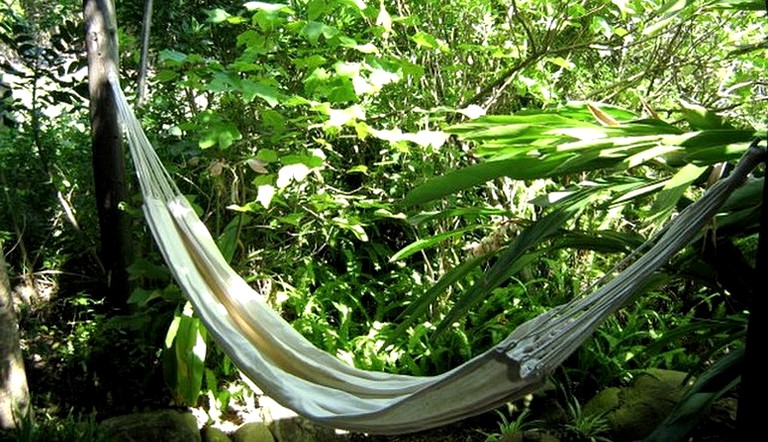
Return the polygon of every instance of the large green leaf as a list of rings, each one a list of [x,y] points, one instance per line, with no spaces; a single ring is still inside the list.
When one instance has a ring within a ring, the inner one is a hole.
[[[766,7],[764,0],[717,0],[707,6],[710,9],[732,9],[746,11],[764,11]]]
[[[277,106],[284,97],[279,92],[274,86],[260,82],[244,79],[240,84],[245,102],[251,102],[257,97],[264,100],[271,108]]]
[[[702,175],[708,169],[705,167],[697,166],[693,164],[688,164],[682,168],[672,177],[667,181],[661,191],[659,192],[649,213],[653,217],[664,217],[667,213],[673,209],[679,200],[692,183]]]
[[[174,391],[178,401],[186,405],[194,406],[202,386],[206,353],[206,332],[199,319],[193,316],[190,304],[187,304],[182,312],[176,314],[166,337],[166,347],[170,347],[174,355],[175,377]]]
[[[417,187],[409,192],[402,204],[411,205],[422,204],[472,187],[502,176],[506,176],[518,179],[532,179],[545,176],[565,160],[576,155],[575,153],[564,153],[546,158],[527,157],[481,163],[451,172],[445,175],[431,180]]]
[[[503,252],[491,268],[483,275],[482,279],[468,289],[457,301],[453,307],[437,327],[436,333],[440,333],[449,327],[456,321],[465,316],[472,307],[486,298],[491,291],[499,286],[510,277],[537,259],[541,253],[529,253],[545,240],[559,231],[566,222],[574,217],[589,201],[595,192],[590,189],[568,197],[561,202],[560,206],[522,231]]]
[[[388,338],[387,344],[394,342],[407,331],[410,326],[424,315],[432,304],[454,284],[463,279],[484,262],[488,259],[490,255],[475,258],[464,262],[448,271],[432,286],[423,294],[411,302],[408,306],[397,318],[398,325]]]
[[[747,149],[747,142],[754,138],[754,131],[729,128],[707,111],[689,106],[685,111],[698,117],[696,126],[703,130],[685,133],[676,127],[659,120],[635,120],[633,114],[610,108],[606,113],[621,124],[617,126],[603,126],[593,123],[595,117],[584,104],[572,104],[555,112],[551,111],[528,112],[504,116],[488,116],[449,128],[448,132],[480,144],[475,151],[487,161],[436,177],[414,188],[402,202],[407,205],[421,204],[444,197],[503,176],[521,180],[558,177],[572,174],[601,170],[608,174],[659,160],[677,168],[690,163],[703,166],[737,158]]]
[[[688,102],[684,100],[680,100],[681,108],[684,117],[694,130],[720,129],[728,127],[724,125],[722,117],[700,105]]]
[[[431,236],[431,237],[418,240],[406,246],[397,252],[390,258],[390,262],[401,260],[418,252],[436,245],[446,240],[460,236],[469,231],[481,226],[471,227],[447,232]]]
[[[693,2],[689,0],[669,0],[664,3],[659,11],[660,17],[656,22],[644,29],[643,34],[646,35],[655,35],[669,25],[671,21],[683,12],[688,5]]]

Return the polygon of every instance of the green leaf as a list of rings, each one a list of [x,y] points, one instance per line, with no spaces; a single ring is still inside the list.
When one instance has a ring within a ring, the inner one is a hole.
[[[155,76],[155,80],[162,82],[166,82],[174,80],[178,78],[178,74],[175,72],[171,70],[165,69],[160,69]]]
[[[216,243],[223,256],[228,263],[230,264],[237,248],[237,244],[242,226],[247,222],[248,218],[241,214],[230,221],[224,229],[221,235],[217,238]]]
[[[434,235],[428,238],[418,240],[404,247],[392,256],[389,261],[392,262],[404,259],[413,254],[436,245],[446,240],[460,236],[469,231],[474,229],[476,227],[469,227],[471,228],[466,228],[443,233],[441,234]]]
[[[265,128],[271,129],[275,134],[282,134],[285,130],[285,126],[286,120],[284,116],[280,113],[276,111],[268,109],[261,112],[261,120]]]
[[[654,24],[643,30],[643,35],[654,35],[663,29],[689,5],[689,0],[668,0],[658,12],[662,16]]]
[[[287,4],[271,3],[267,3],[255,1],[247,2],[243,5],[245,9],[250,11],[255,10],[259,10],[263,11],[272,12],[280,11],[288,13],[293,13],[292,9]]]
[[[227,72],[217,72],[213,77],[207,87],[208,90],[214,92],[227,92],[235,90],[237,86],[240,82],[239,78],[234,77]]]
[[[648,442],[685,441],[689,433],[699,424],[701,419],[712,403],[739,384],[743,368],[744,352],[744,347],[740,347],[724,356],[705,371],[690,388],[663,422],[644,440]]]
[[[562,165],[567,159],[575,157],[577,153],[562,153],[545,158],[536,158],[526,157],[507,160],[493,161],[482,163],[447,173],[446,175],[430,180],[410,191],[401,203],[407,205],[413,205],[422,204],[475,186],[496,178],[506,176],[515,179],[533,179],[549,176],[557,167]]]
[[[457,301],[454,306],[436,328],[436,334],[441,333],[462,317],[475,305],[483,300],[496,288],[513,275],[536,260],[541,253],[529,253],[545,240],[558,232],[566,222],[576,216],[585,206],[594,194],[591,190],[578,192],[564,199],[559,207],[532,224],[520,233],[504,251],[494,265],[483,276],[482,280],[470,287]]]
[[[328,10],[331,5],[331,3],[326,0],[310,0],[307,4],[307,18],[312,21],[316,20]]]
[[[338,30],[334,28],[319,22],[313,21],[309,21],[305,26],[302,32],[302,34],[306,37],[308,41],[314,45],[318,43],[320,36],[322,36],[329,39],[338,34]]]
[[[183,64],[187,59],[187,55],[183,53],[177,51],[171,50],[166,49],[161,51],[159,55],[160,60],[164,62],[168,66],[179,66]]]
[[[151,301],[155,299],[162,298],[163,294],[161,290],[147,290],[140,288],[135,288],[131,293],[130,297],[126,302],[133,305],[143,308]]]
[[[722,117],[713,112],[708,110],[702,106],[691,103],[684,100],[680,100],[681,108],[684,117],[694,130],[720,129],[729,128],[723,122]]]
[[[732,9],[744,11],[764,11],[766,7],[764,0],[719,0],[707,5],[707,9]]]
[[[465,278],[468,274],[479,266],[483,262],[487,260],[489,256],[481,256],[464,262],[448,271],[431,287],[422,295],[409,304],[405,311],[400,314],[396,320],[399,324],[389,337],[386,345],[393,343],[406,332],[409,327],[423,316],[432,304],[440,296],[452,285],[458,281]]]
[[[242,139],[242,135],[234,124],[230,123],[216,123],[209,129],[203,132],[198,144],[201,149],[206,149],[217,145],[223,149],[227,148],[232,145],[234,141]]]
[[[362,0],[337,0],[339,4],[345,5],[351,8],[361,12],[367,8],[367,7],[366,3]]]
[[[681,169],[671,178],[666,183],[663,188],[658,194],[650,211],[650,215],[663,217],[673,209],[690,185],[706,171],[708,167],[703,167],[692,164],[688,164]]]
[[[360,222],[356,218],[350,217],[335,217],[331,219],[335,224],[345,230],[352,232],[360,241],[367,242],[369,238],[363,227]]]
[[[216,8],[211,10],[206,11],[208,17],[208,21],[212,23],[220,23],[227,20],[232,15],[220,8]]]
[[[126,269],[129,275],[131,280],[147,279],[154,280],[161,280],[159,281],[167,280],[169,276],[170,276],[166,267],[155,264],[143,258],[137,259]]]
[[[241,81],[241,85],[243,96],[243,100],[248,103],[257,97],[263,99],[271,107],[277,106],[280,102],[282,96],[275,87],[261,82],[257,82],[247,79]]]
[[[447,53],[448,48],[446,44],[430,34],[422,31],[418,31],[417,33],[410,37],[418,46],[428,49],[436,49]]]
[[[182,314],[179,318],[178,328],[173,344],[175,351],[177,367],[176,392],[183,404],[194,407],[201,389],[204,370],[204,364],[206,353],[205,332],[198,318]]]
[[[277,162],[279,159],[278,153],[274,150],[265,148],[258,151],[255,158],[266,163],[270,163]]]

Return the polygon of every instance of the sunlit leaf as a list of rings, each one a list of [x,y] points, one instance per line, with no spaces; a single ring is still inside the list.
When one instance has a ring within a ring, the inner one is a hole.
[[[262,185],[257,187],[257,201],[266,209],[268,209],[275,194],[275,188],[270,185]]]
[[[703,174],[708,168],[702,167],[691,164],[687,164],[665,183],[664,187],[658,194],[650,211],[650,215],[658,215],[662,216],[673,208],[691,184]]]
[[[278,177],[276,183],[278,189],[282,189],[288,186],[292,181],[299,182],[303,181],[309,173],[310,169],[305,164],[297,163],[284,166],[278,171]]]
[[[279,11],[288,12],[292,12],[291,8],[287,4],[271,3],[267,3],[255,1],[246,2],[243,6],[246,10],[261,10],[269,12]]]
[[[458,113],[460,113],[470,119],[475,119],[483,116],[487,113],[482,107],[473,104],[468,106],[465,108],[457,110]]]
[[[575,67],[574,63],[565,59],[561,57],[550,57],[552,58],[547,58],[546,61],[567,70],[571,70],[575,68]]]
[[[592,114],[599,123],[604,126],[619,126],[620,124],[619,122],[608,114],[604,112],[596,105],[591,103],[587,103],[587,107]]]
[[[244,102],[250,102],[257,97],[263,99],[271,107],[275,107],[280,103],[281,95],[276,88],[270,85],[246,79],[241,81],[241,85]]]
[[[434,49],[439,50],[443,52],[447,52],[448,50],[446,43],[438,39],[432,35],[423,31],[419,31],[410,38],[419,46],[428,49]]]
[[[208,19],[211,23],[219,23],[227,20],[231,15],[221,8],[216,8],[211,10],[207,11]]]
[[[391,17],[387,11],[385,5],[381,0],[379,12],[377,16],[376,23],[377,26],[381,26],[384,30],[384,38],[388,38],[389,35],[392,31],[392,21]]]
[[[720,129],[727,128],[723,122],[722,117],[713,112],[708,110],[702,106],[691,103],[681,99],[680,101],[681,109],[686,120],[691,126],[695,130]]]
[[[659,11],[658,11],[661,17],[653,24],[643,30],[643,35],[653,35],[664,29],[667,25],[685,9],[689,4],[690,0],[668,0]]]

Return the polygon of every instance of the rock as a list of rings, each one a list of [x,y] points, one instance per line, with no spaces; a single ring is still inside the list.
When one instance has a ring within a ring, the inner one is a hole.
[[[133,414],[115,417],[106,420],[101,423],[102,429],[106,435],[106,439],[112,442],[132,442],[136,441],[149,442],[201,442],[201,437],[195,417],[189,413],[172,410],[161,410],[152,412]]]
[[[498,442],[560,442],[560,439],[548,433],[535,430],[528,430],[524,431],[520,431],[512,434],[503,435],[496,440]]]
[[[231,442],[231,440],[227,434],[219,428],[207,426],[201,431],[202,437],[202,442]]]
[[[232,436],[233,442],[274,442],[275,439],[266,424],[260,422],[244,423]]]
[[[342,440],[340,436],[336,434],[335,430],[315,423],[307,419],[297,416],[297,417],[275,420],[269,426],[275,438],[278,442],[333,442]]]
[[[611,387],[600,392],[583,407],[584,415],[603,415],[611,428],[610,435],[613,440],[641,440],[657,427],[673,409],[687,387],[681,383],[688,374],[681,372],[657,369],[651,369],[637,376],[632,385],[622,388]]]
[[[272,399],[266,396],[261,396],[258,401],[260,418],[267,425],[278,442],[328,442],[341,440],[333,429],[319,425],[305,418],[299,416],[293,411],[279,404]]]
[[[587,416],[606,414],[611,411],[616,410],[620,405],[620,396],[623,389],[616,387],[608,387],[601,391],[585,404],[582,411]]]

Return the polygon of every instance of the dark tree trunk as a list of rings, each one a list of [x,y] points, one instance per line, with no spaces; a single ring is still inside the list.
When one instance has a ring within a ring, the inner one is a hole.
[[[26,376],[19,343],[18,325],[14,309],[12,294],[4,257],[4,253],[1,239],[0,241],[0,429],[5,430],[15,428],[19,419],[23,419],[29,412],[29,396]]]
[[[129,293],[129,288],[126,268],[131,260],[131,243],[126,216],[119,206],[125,199],[125,162],[122,144],[122,137],[114,101],[108,82],[108,76],[110,72],[118,73],[118,51],[116,23],[113,0],[84,0],[84,15],[88,63],[93,164],[96,196],[101,238],[101,258],[105,268],[110,304],[115,307],[123,307]]]
[[[745,345],[745,355],[742,364],[742,372],[737,413],[737,423],[741,440],[749,440],[764,431],[763,424],[764,415],[763,409],[765,397],[768,391],[764,377],[764,363],[763,356],[766,327],[766,302],[765,283],[756,278],[753,284],[749,310],[750,314]],[[756,260],[756,274],[765,278],[768,271],[768,177],[764,177],[757,255]],[[765,170],[768,171],[768,150],[763,152]],[[765,5],[768,9],[768,0]]]

